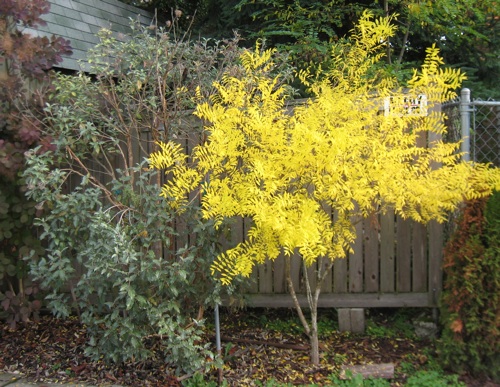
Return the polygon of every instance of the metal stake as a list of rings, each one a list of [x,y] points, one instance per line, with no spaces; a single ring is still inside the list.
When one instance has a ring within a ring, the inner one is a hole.
[[[215,314],[215,319],[216,347],[217,353],[220,359],[222,359],[221,342],[220,328],[219,311],[219,306],[217,303],[214,310]],[[219,387],[222,383],[223,377],[223,372],[222,365],[218,370],[218,383]]]
[[[463,88],[461,92],[460,108],[461,122],[462,141],[461,145],[462,157],[464,161],[470,161],[470,115],[471,109],[470,102],[470,90],[467,88]]]

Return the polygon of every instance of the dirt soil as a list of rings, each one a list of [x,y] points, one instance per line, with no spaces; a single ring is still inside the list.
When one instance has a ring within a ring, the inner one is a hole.
[[[308,341],[288,310],[280,313],[263,309],[258,310],[234,312],[225,311],[221,316],[222,351],[225,361],[223,376],[230,386],[253,386],[256,380],[263,382],[272,379],[297,385],[314,383],[318,385],[331,385],[328,376],[339,371],[344,365],[375,364],[393,363],[395,367],[395,375],[391,382],[395,386],[401,385],[406,379],[405,366],[420,369],[429,366],[434,359],[434,344],[430,341],[407,337],[407,332],[395,333],[388,336],[370,334],[358,335],[338,332],[334,329],[325,329],[321,341],[322,359],[320,367],[312,367],[308,362]],[[85,327],[75,318],[59,320],[51,316],[43,316],[40,321],[19,324],[16,330],[12,330],[5,324],[0,326],[0,372],[19,372],[36,382],[78,382],[96,385],[117,384],[127,386],[178,386],[190,375],[176,376],[172,366],[158,358],[143,362],[130,362],[118,365],[110,365],[100,361],[92,361],[83,354],[87,337]],[[461,379],[469,386],[477,387],[481,386],[500,387],[499,385],[465,376]],[[214,341],[213,325],[209,323],[206,337],[207,341]],[[215,370],[209,378],[216,381],[218,374]],[[379,324],[384,325],[384,320],[380,319]]]

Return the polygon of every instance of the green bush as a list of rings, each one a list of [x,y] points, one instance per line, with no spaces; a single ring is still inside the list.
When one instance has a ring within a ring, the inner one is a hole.
[[[54,83],[54,93],[45,108],[45,118],[41,123],[45,135],[51,138],[51,151],[43,153],[33,149],[28,155],[28,167],[25,173],[30,198],[47,211],[37,221],[47,248],[43,256],[30,262],[32,275],[47,293],[46,302],[54,314],[63,317],[76,312],[89,331],[89,343],[86,352],[93,357],[118,362],[130,359],[143,360],[153,356],[161,356],[179,371],[190,372],[212,365],[215,357],[202,343],[203,310],[220,302],[221,288],[209,275],[209,267],[220,246],[220,237],[210,222],[202,219],[196,198],[181,216],[160,195],[163,176],[149,169],[146,158],[159,140],[175,139],[187,146],[200,137],[199,124],[191,120],[184,110],[192,105],[193,98],[209,97],[213,83],[227,69],[237,73],[237,40],[188,42],[169,31],[132,25],[134,35],[120,42],[104,29],[99,35],[101,40],[88,58],[94,75],[58,76]]]
[[[477,375],[485,375],[500,380],[500,295],[500,193],[496,192],[487,200],[478,200],[466,203],[456,229],[445,249],[444,270],[445,278],[441,312],[443,328],[442,336],[439,345],[440,359],[444,366],[458,372],[470,372]]]
[[[46,204],[51,210],[37,222],[43,231],[42,236],[48,243],[45,255],[32,263],[31,273],[46,291],[48,305],[58,316],[65,317],[77,310],[82,322],[88,327],[89,344],[85,352],[95,359],[102,357],[117,362],[130,359],[143,360],[153,355],[152,344],[159,341],[162,356],[181,370],[190,371],[202,368],[206,360],[214,357],[208,348],[200,346],[203,322],[196,319],[199,309],[219,302],[219,286],[206,275],[211,259],[216,253],[217,236],[210,224],[199,221],[197,225],[191,224],[188,230],[198,233],[196,243],[177,249],[170,245],[171,238],[178,234],[172,227],[175,215],[166,202],[158,199],[158,188],[150,184],[151,172],[145,172],[138,168],[132,171],[140,174],[132,187],[116,180],[111,186],[115,191],[121,190],[119,203],[124,207],[122,211],[101,205],[102,191],[84,184],[67,194],[56,188],[64,176],[54,173],[54,180],[46,180],[43,195]]]

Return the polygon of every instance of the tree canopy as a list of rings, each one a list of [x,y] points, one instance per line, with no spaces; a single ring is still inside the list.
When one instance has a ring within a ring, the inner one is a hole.
[[[128,0],[128,2],[151,9],[157,8],[168,18],[174,8],[184,11],[185,17],[196,15],[194,20],[189,20],[193,29],[205,36],[224,37],[237,30],[251,48],[256,38],[265,38],[268,47],[280,47],[289,52],[298,68],[318,64],[329,59],[329,48],[332,43],[343,38],[357,22],[366,9],[378,16],[394,16],[399,31],[388,41],[386,61],[387,70],[403,79],[411,78],[411,68],[421,64],[425,57],[425,48],[435,44],[439,49],[447,65],[461,68],[467,71],[469,79],[464,85],[489,96],[500,97],[500,90],[496,81],[500,74],[500,65],[498,59],[500,49],[499,30],[500,11],[498,1],[492,0],[444,0],[432,1],[410,0],[297,0],[292,2],[285,0],[233,0],[229,1],[211,0]]]
[[[272,66],[272,50],[247,52],[240,57],[247,74],[243,79],[227,76],[217,86],[218,93],[212,100],[198,105],[195,114],[211,123],[207,128],[210,141],[195,149],[196,170],[185,165],[179,146],[162,144],[162,151],[150,157],[154,167],[172,169],[176,177],[164,187],[163,195],[183,203],[184,189],[195,187],[201,177],[210,172],[210,180],[203,187],[204,215],[210,217],[253,216],[255,223],[249,234],[249,240],[228,253],[225,259],[238,262],[234,265],[216,267],[223,273],[223,282],[228,282],[236,274],[249,275],[254,264],[277,256],[282,248],[287,254],[298,248],[306,261],[312,263],[318,256],[343,257],[353,234],[350,226],[353,213],[364,216],[391,206],[403,216],[422,221],[433,219],[444,220],[446,211],[451,210],[466,196],[480,195],[489,190],[489,185],[484,183],[490,171],[486,166],[459,163],[458,144],[446,144],[431,135],[445,132],[441,113],[431,112],[434,106],[452,98],[464,75],[458,71],[440,68],[443,62],[436,47],[427,48],[423,68],[412,76],[408,93],[397,87],[396,79],[382,78],[372,70],[375,63],[383,58],[383,41],[395,33],[387,19],[373,19],[365,13],[349,44],[335,46],[339,53],[333,56],[333,67],[326,72],[326,79],[312,82],[305,71],[300,75],[310,87],[315,98],[289,112],[285,107],[285,89],[278,85],[278,78],[269,78],[267,73]],[[427,111],[422,115],[406,111],[408,100],[427,95]],[[324,206],[331,206],[339,212],[339,218],[333,223]],[[381,107],[386,99],[391,100],[391,113],[381,114]],[[425,136],[428,147],[417,147],[418,136]],[[484,184],[478,191],[477,182]]]
[[[217,222],[236,216],[250,217],[253,222],[245,241],[219,255],[211,268],[228,285],[237,275],[249,276],[254,266],[283,254],[288,259],[297,252],[308,266],[325,256],[330,262],[330,269],[335,259],[345,257],[355,236],[355,223],[363,218],[391,209],[401,216],[422,222],[445,220],[447,212],[454,209],[466,198],[481,197],[500,187],[500,170],[481,164],[460,162],[459,143],[444,143],[440,137],[445,131],[443,115],[434,107],[452,98],[464,77],[461,71],[443,67],[443,61],[436,46],[428,47],[423,65],[413,73],[407,90],[398,85],[398,80],[379,70],[376,64],[385,58],[386,42],[397,33],[389,18],[375,18],[365,11],[349,40],[336,43],[332,49],[331,66],[318,75],[302,71],[299,76],[315,98],[290,110],[286,106],[286,89],[280,84],[279,76],[272,76],[274,50],[257,48],[242,54],[241,59],[245,72],[243,78],[227,75],[216,85],[217,93],[207,102],[198,103],[195,114],[207,122],[208,141],[195,148],[191,156],[195,164],[190,164],[180,145],[172,142],[161,144],[161,150],[150,155],[150,164],[171,174],[172,178],[162,187],[162,196],[181,207],[188,203],[188,192],[201,186],[203,215]],[[315,291],[308,289],[308,300],[312,313],[311,327],[305,322],[297,301],[296,306],[311,340],[313,363],[318,361],[315,315],[323,274],[318,272],[318,283]],[[292,298],[295,291],[288,281]]]

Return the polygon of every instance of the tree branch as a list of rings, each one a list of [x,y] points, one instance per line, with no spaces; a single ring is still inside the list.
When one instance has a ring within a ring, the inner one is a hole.
[[[285,267],[286,275],[289,291],[300,320],[304,328],[306,334],[310,337],[311,330],[309,325],[304,315],[296,294],[291,276],[291,267],[290,260],[291,260],[290,256],[285,256]]]
[[[411,21],[409,21],[407,25],[406,31],[404,36],[401,49],[397,59],[397,63],[400,64],[402,62],[405,50],[406,43],[407,43],[411,26]]]

